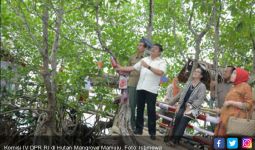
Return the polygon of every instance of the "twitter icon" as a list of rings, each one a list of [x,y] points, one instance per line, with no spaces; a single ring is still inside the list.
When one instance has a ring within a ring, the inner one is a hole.
[[[238,138],[227,138],[227,149],[238,149]]]

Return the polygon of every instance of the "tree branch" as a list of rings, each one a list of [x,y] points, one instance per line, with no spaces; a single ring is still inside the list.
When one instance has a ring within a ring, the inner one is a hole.
[[[208,21],[206,26],[205,29],[202,30],[198,36],[198,38],[203,38],[204,35],[208,32],[211,27],[213,23],[214,14],[212,11],[211,17],[210,15],[209,21]],[[216,6],[214,6],[213,9],[213,11],[216,11]]]
[[[55,31],[54,42],[52,46],[51,64],[52,68],[52,73],[53,81],[56,73],[56,68],[57,64],[56,59],[56,55],[59,45],[60,29],[61,24],[63,17],[63,12],[62,8],[61,8],[57,10],[56,13],[57,18],[56,19],[56,24],[55,26],[56,30]]]
[[[80,44],[87,46],[92,49],[98,51],[100,51],[108,53],[110,52],[106,51],[103,49],[102,50],[93,46],[82,40],[79,40],[81,41],[71,39],[66,35],[65,35],[62,33],[60,33],[60,37],[61,36],[68,41],[75,43]],[[71,26],[63,19],[62,22],[62,24],[68,27],[70,32],[77,34],[75,35],[79,35],[79,33]],[[57,9],[54,7],[52,2],[50,3],[52,8],[55,12],[57,12]],[[56,32],[57,32],[55,28],[50,25],[49,24],[49,28]],[[68,12],[69,11],[64,11],[63,9],[64,13],[63,11],[64,14]],[[80,7],[82,7],[81,5]]]
[[[174,18],[173,27],[173,33],[175,40],[177,43],[177,45],[181,45],[180,41],[177,36],[176,33],[176,19],[174,16],[173,20]],[[187,59],[184,54],[182,50],[180,50],[180,53],[182,57],[184,62],[188,60]]]
[[[48,110],[44,109],[35,108],[31,108],[21,107],[22,108],[15,109],[8,111],[0,113],[0,116],[3,115],[10,113],[11,113],[23,110],[28,110],[37,111],[41,111],[48,112]]]
[[[96,15],[96,24],[97,26],[96,31],[98,38],[98,39],[103,50],[106,51],[106,52],[111,54],[112,56],[112,52],[107,48],[106,44],[102,41],[102,37],[101,30],[99,23],[99,3],[98,1],[95,7]]]
[[[37,39],[33,33],[32,34],[31,28],[22,9],[19,1],[18,7],[20,12],[20,13],[14,8],[12,6],[10,1],[8,0],[7,1],[7,2],[12,9],[15,14],[20,17],[24,24],[25,28],[28,32],[28,33],[30,36],[33,42],[38,49],[40,49],[40,45]],[[22,2],[24,3],[23,0]]]
[[[194,8],[195,6],[193,1],[193,3],[192,10],[190,15],[189,20],[188,22],[190,31],[191,31],[195,38],[195,48],[196,52],[195,54],[195,58],[192,68],[191,73],[188,80],[191,80],[192,78],[192,74],[196,67],[197,67],[200,53],[201,53],[201,51],[200,47],[202,39],[207,32],[208,32],[210,28],[212,23],[213,23],[213,14],[212,12],[210,18],[205,27],[200,33],[196,33],[194,29],[193,29],[191,24],[192,18],[194,14]],[[213,10],[214,10],[216,6],[213,6]]]
[[[194,6],[195,8],[194,4],[193,4],[191,12],[189,17],[188,24],[189,29],[196,38],[197,34],[193,28],[191,24],[192,23],[192,19],[194,14],[194,8],[195,10]]]
[[[60,37],[61,36],[65,39],[71,42],[79,44],[82,44],[89,47],[89,48],[99,51],[103,51],[99,49],[95,47],[94,47],[91,45],[83,41],[79,41],[70,39],[70,38],[62,33],[60,33]],[[70,31],[76,34],[77,35],[78,35],[77,31],[70,26],[70,25],[65,22],[65,20],[62,20],[62,24],[63,24],[69,28],[69,32]],[[56,29],[53,27],[49,25],[49,28],[55,31],[56,33]]]

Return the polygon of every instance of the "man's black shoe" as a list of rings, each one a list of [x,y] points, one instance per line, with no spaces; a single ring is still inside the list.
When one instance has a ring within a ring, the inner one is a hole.
[[[142,135],[142,131],[135,130],[134,133],[134,134],[138,135]]]
[[[152,140],[156,140],[156,136],[154,135],[150,135],[150,137]]]

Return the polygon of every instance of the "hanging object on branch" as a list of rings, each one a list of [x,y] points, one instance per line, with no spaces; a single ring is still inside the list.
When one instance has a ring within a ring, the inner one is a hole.
[[[102,53],[100,57],[100,58],[97,62],[98,69],[102,69],[104,64],[102,60]]]
[[[165,76],[162,76],[160,80],[160,84],[165,83],[166,83],[170,80]]]
[[[89,77],[90,76],[86,76],[84,82],[85,80],[85,90],[89,91],[91,89],[92,83],[91,85],[91,81]]]
[[[112,56],[110,58],[112,67],[115,68],[117,67],[117,63],[116,59]]]
[[[152,42],[148,39],[144,37],[141,37],[143,38],[139,41],[145,43],[145,44],[149,50],[150,48],[151,50],[152,45],[153,46]]]
[[[103,68],[103,64],[104,65],[102,60],[99,60],[97,63],[98,68],[101,69]]]
[[[146,45],[147,48],[144,53],[144,57],[145,57],[149,56],[151,51],[149,50],[151,49],[153,45],[151,41],[148,39],[144,37],[141,37],[143,38],[139,41],[142,42]]]
[[[119,89],[123,90],[122,91],[122,94],[120,100],[120,104],[126,104],[128,100],[127,87],[128,76],[124,74],[120,74],[119,79]]]
[[[116,69],[118,64],[116,59],[112,54],[110,57],[112,67],[115,69]],[[121,75],[125,76],[129,74],[129,72],[121,71],[117,71],[118,74]]]
[[[120,75],[119,82],[119,89],[127,89],[127,83],[128,77],[124,75]]]

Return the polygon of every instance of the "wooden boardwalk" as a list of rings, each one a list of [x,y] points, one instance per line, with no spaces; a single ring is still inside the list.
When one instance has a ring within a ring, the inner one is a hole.
[[[151,140],[149,136],[135,136],[137,141],[140,144],[138,145],[143,145],[145,147],[153,147],[152,149],[157,147],[160,150],[188,150],[188,148],[183,147],[185,146],[179,145],[175,147],[171,147],[166,145],[166,143],[162,140],[164,140],[162,136],[158,136],[157,135],[156,140]]]
[[[191,143],[192,143],[192,139],[191,141],[185,138],[181,140],[179,145],[177,145],[174,147],[168,146],[164,141],[164,134],[163,134],[158,131],[156,133],[156,140],[154,140],[150,139],[150,137],[148,133],[148,129],[145,127],[144,126],[143,135],[130,135],[135,142],[135,145],[133,144],[130,145],[134,146],[138,146],[142,149],[135,149],[138,150],[201,150],[201,148],[194,147]],[[111,136],[120,138],[121,137],[118,137],[122,135],[114,133],[116,134],[112,134]],[[110,139],[104,139],[108,141],[107,143],[111,143],[111,144],[115,145],[118,143],[114,144],[113,143],[115,142],[111,141],[109,142]],[[204,146],[203,150],[207,150],[208,148],[208,146],[202,145]],[[124,141],[128,141],[130,138],[130,137],[126,139],[124,138],[123,137]],[[129,145],[128,142],[124,145]]]
[[[157,147],[158,148],[161,150],[192,150],[197,148],[194,148],[189,145],[182,143],[181,144],[174,147],[168,146],[164,141],[164,135],[157,131],[156,136],[156,140],[151,140],[149,135],[148,133],[148,129],[146,128],[144,128],[143,133],[143,135],[135,135],[136,141],[140,144],[138,145],[142,145],[146,147],[147,145],[148,149],[152,147],[152,149]]]
[[[127,122],[129,122],[130,114],[129,106],[126,104],[122,104],[124,105],[120,105],[119,110],[116,116],[115,117],[113,125],[111,129],[110,130],[110,136],[115,137],[116,137],[117,140],[122,141],[122,145],[127,146],[125,145],[136,146],[140,146],[138,147],[142,149],[135,149],[138,150],[189,150],[195,150],[200,149],[196,147],[204,147],[201,149],[207,150],[206,145],[204,144],[200,144],[194,141],[193,137],[190,137],[186,135],[185,138],[182,138],[179,145],[177,145],[174,147],[168,146],[164,141],[164,134],[160,133],[158,129],[160,129],[158,122],[157,125],[156,130],[157,128],[156,136],[156,140],[154,140],[150,139],[150,137],[148,133],[148,129],[146,123],[145,123],[143,131],[143,135],[134,135],[130,126]],[[112,144],[115,142],[111,141],[106,143],[110,143],[110,145],[119,145],[117,144]],[[145,117],[144,116],[145,120],[147,119],[146,115]],[[109,139],[103,139],[106,140],[111,140]]]

